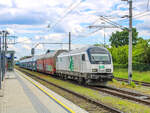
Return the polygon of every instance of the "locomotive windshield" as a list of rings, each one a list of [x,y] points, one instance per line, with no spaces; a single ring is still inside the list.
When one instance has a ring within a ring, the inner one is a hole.
[[[110,64],[111,62],[111,60],[109,52],[103,49],[97,48],[93,48],[88,50],[89,59],[92,65],[93,64]]]
[[[110,59],[108,54],[91,54],[92,59],[90,60],[97,62],[108,62]]]

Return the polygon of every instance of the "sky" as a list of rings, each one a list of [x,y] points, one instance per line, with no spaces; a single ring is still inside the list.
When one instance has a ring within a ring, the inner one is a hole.
[[[105,28],[105,30],[102,28],[95,28],[89,29],[88,25],[100,25],[113,26],[103,21],[100,17],[103,16],[119,24],[124,27],[128,27],[128,18],[120,18],[128,14],[128,10],[129,6],[128,2],[119,0],[0,0],[0,30],[6,30],[10,32],[10,36],[16,36],[15,40],[16,44],[9,44],[8,47],[9,50],[15,50],[17,58],[31,55],[31,48],[35,47],[35,55],[43,54],[48,49],[52,50],[61,49],[68,49],[68,44],[37,44],[40,43],[68,43],[68,35],[70,31],[71,34],[72,49],[83,47],[88,45],[99,44],[104,44],[104,32],[106,37],[106,43],[110,44],[109,40],[111,33],[117,31],[121,31],[121,28]],[[149,25],[150,16],[148,0],[133,0],[133,27],[136,27],[139,33],[139,37],[143,37],[145,39],[149,39],[150,30],[150,23]],[[10,43],[14,41],[14,37],[9,37],[8,40]]]

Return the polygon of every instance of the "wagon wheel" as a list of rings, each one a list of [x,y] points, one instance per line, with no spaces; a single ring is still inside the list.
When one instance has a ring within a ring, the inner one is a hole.
[[[83,77],[79,77],[78,81],[80,85],[84,85],[85,83],[85,79]]]

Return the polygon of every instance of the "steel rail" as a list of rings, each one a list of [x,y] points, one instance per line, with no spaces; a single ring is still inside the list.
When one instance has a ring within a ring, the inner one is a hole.
[[[150,83],[146,82],[139,81],[135,80],[132,80],[134,83],[138,85],[139,84],[143,85],[144,86],[150,87]],[[128,79],[121,78],[117,77],[114,78],[119,81],[128,82]]]
[[[119,89],[107,87],[105,88],[92,87],[90,88],[101,92],[102,92],[115,96],[125,99],[135,101],[146,105],[150,105],[150,96],[146,95],[144,95],[137,93],[132,92]]]

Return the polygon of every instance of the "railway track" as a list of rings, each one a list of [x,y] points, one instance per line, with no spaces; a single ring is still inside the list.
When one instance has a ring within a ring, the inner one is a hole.
[[[133,101],[147,105],[150,105],[150,96],[137,93],[129,91],[122,90],[117,88],[107,87],[104,88],[100,87],[101,88],[97,87],[88,87],[88,88],[99,91],[105,93],[115,96],[117,96],[117,97]],[[103,107],[108,110],[109,108],[109,107],[112,109],[113,109],[115,108],[111,108],[112,107],[106,105],[102,103],[98,102],[94,100],[90,100],[92,99],[86,97],[79,94],[76,94],[76,93],[64,88],[60,87],[61,86],[56,86],[56,85],[52,83],[52,84],[53,85],[68,92],[78,96],[78,97],[83,98],[89,101],[90,102],[91,102],[99,106]],[[21,71],[27,74],[28,75],[33,76],[41,80],[49,83],[50,85],[49,81],[47,81],[43,79],[41,79],[41,78],[26,72],[27,71],[25,71],[18,69]],[[122,111],[117,110],[117,113]],[[115,110],[110,110],[110,111],[114,111]]]
[[[144,86],[150,87],[150,83],[146,82],[136,81],[137,80],[132,80],[134,83],[138,85],[139,84],[143,85]],[[128,82],[128,79],[121,78],[115,77],[115,79],[119,81]]]
[[[72,94],[82,99],[86,100],[91,103],[103,108],[112,113],[123,113],[123,112],[117,109],[112,107],[113,106],[109,106],[103,103],[101,103],[101,102],[90,98],[77,93],[62,87],[51,82],[41,78],[37,76],[32,74],[20,69],[16,69],[24,73],[29,76],[32,76],[42,81],[54,86],[60,89]]]
[[[150,105],[150,96],[137,93],[132,92],[119,89],[115,88],[108,87],[104,88],[94,87],[89,87],[92,89],[97,90],[101,92],[102,92],[115,96],[125,99],[126,99],[138,102],[146,105]]]

